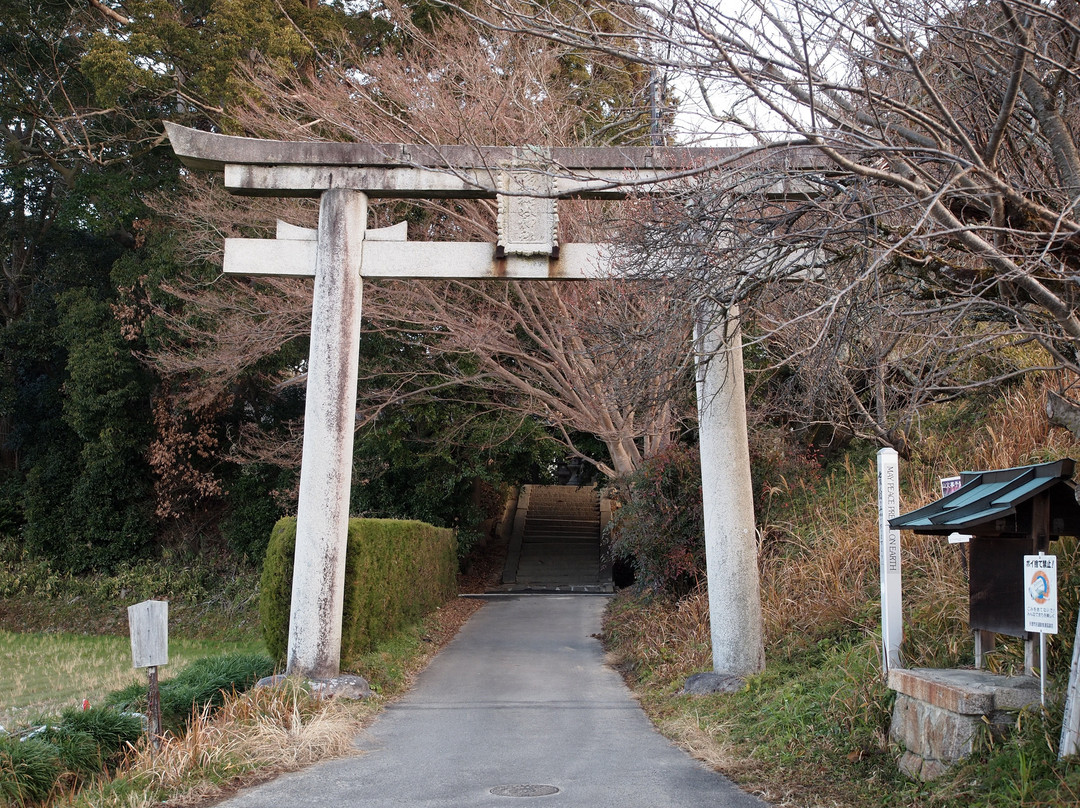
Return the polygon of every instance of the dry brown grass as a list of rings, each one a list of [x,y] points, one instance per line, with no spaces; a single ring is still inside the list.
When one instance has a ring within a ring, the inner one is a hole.
[[[1046,391],[1058,389],[1061,381],[1055,376],[1048,375],[1041,377],[1030,377],[1021,384],[1006,392],[992,410],[983,430],[982,440],[977,443],[973,454],[974,468],[1000,468],[1026,464],[1075,455],[1080,446],[1073,435],[1065,429],[1051,426],[1045,412]]]
[[[762,529],[761,567],[768,670],[749,691],[714,701],[686,699],[679,692],[687,674],[711,668],[706,592],[700,590],[677,604],[660,600],[626,606],[619,600],[606,623],[608,646],[661,731],[692,754],[779,806],[858,805],[878,788],[888,791],[896,775],[886,734],[889,705],[878,667],[875,635],[880,622],[875,462],[871,459],[834,468],[825,476],[770,480]],[[957,425],[948,418],[971,417],[958,406],[950,413],[927,414],[950,426],[927,431],[914,460],[901,463],[904,512],[940,497],[939,478],[970,469],[1003,468],[1069,456],[1080,459],[1080,444],[1067,431],[1049,426],[1043,407],[1046,387],[1057,387],[1055,378],[1033,378],[1004,392],[975,425]],[[972,647],[967,625],[967,585],[960,545],[949,545],[944,538],[902,534],[905,623],[904,659],[910,665],[971,664]],[[848,765],[878,781],[878,785],[836,785],[837,771]],[[810,764],[796,752],[807,741],[820,747],[821,755]],[[828,659],[834,673],[806,670],[819,657]],[[774,737],[795,745],[788,761],[772,742]],[[808,725],[821,722],[820,734],[814,735]],[[794,709],[790,723],[782,717]]]
[[[940,497],[938,478],[958,473],[962,470],[977,470],[1012,467],[1069,457],[1080,460],[1080,443],[1068,430],[1050,425],[1045,412],[1046,391],[1059,389],[1061,381],[1056,374],[1031,375],[1020,383],[1003,391],[987,409],[977,427],[927,432],[915,446],[918,464],[908,468],[905,489],[909,492],[913,507]]]
[[[865,481],[850,470],[844,479],[828,478],[828,496],[815,496],[804,484],[781,481],[784,488],[772,495],[802,500],[794,508],[799,527],[779,530],[775,526],[763,525],[763,535],[773,535],[773,540],[761,558],[762,600],[767,644],[784,637],[808,632],[821,625],[845,623],[860,624],[859,616],[865,609],[867,593],[865,586],[868,564],[877,562],[876,511],[872,508],[860,508],[853,512],[837,509],[837,500],[862,500],[867,496]],[[832,490],[840,486],[850,490]]]
[[[877,622],[878,552],[875,466],[871,463],[862,469],[848,466],[816,485],[781,478],[769,491],[779,520],[761,525],[765,541],[761,562],[763,607],[768,644],[799,634],[811,639],[824,628],[846,625],[872,630]],[[1069,456],[1080,457],[1080,445],[1067,430],[1051,427],[1044,412],[1045,390],[1057,387],[1056,377],[1032,377],[1005,392],[992,406],[980,426],[974,430],[945,432],[945,437],[930,435],[918,446],[917,460],[901,463],[905,512],[940,498],[939,478],[967,469],[1005,468]],[[902,534],[905,609],[910,639],[905,650],[910,664],[929,662],[930,640],[935,636],[945,647],[933,650],[932,657],[956,657],[966,645],[967,593],[960,548],[938,537]]]
[[[142,808],[146,806],[191,806],[213,802],[244,787],[322,760],[354,754],[354,738],[386,704],[406,692],[410,684],[473,613],[483,605],[483,601],[454,599],[426,618],[420,646],[382,661],[395,669],[394,681],[386,681],[379,695],[364,701],[322,700],[294,682],[283,687],[257,689],[227,699],[217,711],[196,716],[183,736],[166,736],[156,750],[147,742],[132,750],[117,780],[100,782],[53,804],[82,808]]]
[[[234,770],[240,772],[257,769],[274,773],[294,770],[321,759],[343,756],[352,750],[352,741],[367,719],[378,710],[378,703],[317,699],[297,685],[280,688],[261,688],[228,701],[222,709],[211,717],[206,714],[197,717],[182,738],[166,738],[157,751],[148,745],[141,748],[132,761],[131,773],[170,791],[187,788],[201,795],[208,792],[204,774]]]
[[[165,736],[157,748],[145,741],[130,753],[120,778],[101,783],[53,804],[62,805],[127,808],[154,805],[191,806],[229,794],[240,785],[249,784],[326,759],[351,754],[355,736],[380,708],[383,700],[360,701],[321,700],[294,682],[279,688],[261,688],[230,698],[211,716],[208,711],[196,716],[183,736]]]
[[[702,588],[676,603],[660,599],[648,603],[629,621],[608,621],[606,631],[618,630],[626,633],[619,638],[609,637],[608,646],[618,650],[610,660],[613,666],[627,674],[632,674],[634,670],[648,670],[656,681],[668,682],[688,672],[710,669],[712,665],[707,592]],[[633,658],[617,655],[624,651],[632,654]]]

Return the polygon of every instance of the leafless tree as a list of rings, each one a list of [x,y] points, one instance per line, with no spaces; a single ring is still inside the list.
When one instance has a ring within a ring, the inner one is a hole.
[[[687,187],[677,215],[660,216],[650,226],[653,271],[668,272],[673,263],[691,267],[697,294],[715,297],[722,305],[738,302],[749,319],[745,331],[800,367],[805,396],[837,403],[882,442],[902,443],[903,425],[922,403],[1035,366],[1053,366],[1080,373],[1077,270],[1080,266],[1080,150],[1076,141],[1080,70],[1080,9],[1075,2],[1014,1],[967,3],[860,0],[840,4],[813,0],[734,0],[730,2],[619,0],[608,6],[623,24],[619,37],[593,26],[586,3],[556,17],[544,3],[497,2],[507,29],[644,63],[672,74],[689,111],[693,94],[700,100],[696,134],[748,144],[751,151],[738,171],[714,172]],[[889,420],[877,412],[899,405],[907,415]]]
[[[630,283],[614,281],[587,284],[557,283],[368,282],[364,294],[365,329],[408,344],[423,343],[423,357],[408,367],[390,361],[362,369],[361,424],[405,397],[456,397],[542,421],[568,450],[612,474],[625,474],[675,437],[689,411],[689,316],[664,289],[664,282]],[[611,93],[622,98],[626,106],[599,118],[575,99],[590,98],[580,79],[568,75],[568,50],[517,35],[493,34],[460,18],[450,18],[432,35],[403,23],[414,44],[401,52],[363,61],[363,74],[322,65],[319,77],[287,76],[268,68],[250,73],[251,101],[235,117],[250,134],[280,138],[493,145],[521,142],[552,146],[648,133],[647,109],[634,98],[642,83],[633,64],[619,73],[617,59],[604,66]],[[220,279],[209,285],[193,281],[170,285],[178,308],[159,311],[175,338],[152,358],[163,373],[200,373],[189,389],[192,406],[225,390],[236,375],[303,330],[311,295],[302,282]],[[299,224],[313,225],[312,207],[227,198],[211,183],[199,183],[180,208],[173,199],[159,208],[183,221],[184,252],[214,260],[223,236],[271,229],[275,214]],[[394,202],[373,206],[377,225],[408,217],[412,238],[495,241],[494,203],[465,200],[451,205],[435,201],[408,208]],[[560,217],[561,241],[603,240],[610,212],[598,202],[575,202],[564,207]],[[283,462],[299,458],[285,446],[248,442],[262,458]],[[606,444],[611,463],[590,455],[575,442],[580,433],[594,435]],[[302,367],[292,377],[267,380],[278,385],[302,381]]]
[[[382,380],[391,382],[379,395],[368,395],[367,410],[375,412],[398,399],[401,391],[434,395],[480,393],[474,401],[542,420],[571,452],[594,463],[609,476],[628,474],[645,459],[672,441],[689,403],[687,369],[689,318],[677,300],[665,299],[661,285],[611,280],[587,284],[550,282],[491,283],[401,283],[379,291],[379,317],[393,316],[375,325],[385,334],[397,333],[406,339],[421,339],[429,348],[425,361],[395,372],[372,368]],[[611,465],[589,456],[576,447],[574,432],[593,435],[607,445]]]

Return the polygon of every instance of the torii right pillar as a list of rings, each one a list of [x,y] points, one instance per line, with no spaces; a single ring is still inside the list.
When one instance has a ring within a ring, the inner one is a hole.
[[[745,676],[764,669],[763,634],[757,544],[747,431],[741,336],[736,309],[724,311],[707,299],[698,304],[695,329],[699,438],[710,623],[714,672]]]

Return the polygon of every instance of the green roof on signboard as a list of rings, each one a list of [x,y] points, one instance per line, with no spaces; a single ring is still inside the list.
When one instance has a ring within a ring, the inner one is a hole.
[[[946,534],[970,529],[1015,514],[1018,507],[1040,494],[1060,486],[1067,486],[1072,489],[1073,460],[1067,458],[1049,463],[1005,469],[976,472],[962,472],[961,487],[939,500],[909,513],[894,518],[889,522],[891,529],[908,530],[925,534]],[[1073,507],[1080,507],[1072,496]]]

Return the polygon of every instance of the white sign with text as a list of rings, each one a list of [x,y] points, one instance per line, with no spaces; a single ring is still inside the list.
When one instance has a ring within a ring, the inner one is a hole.
[[[1056,555],[1025,555],[1023,561],[1025,618],[1025,631],[1052,634],[1058,632]]]

